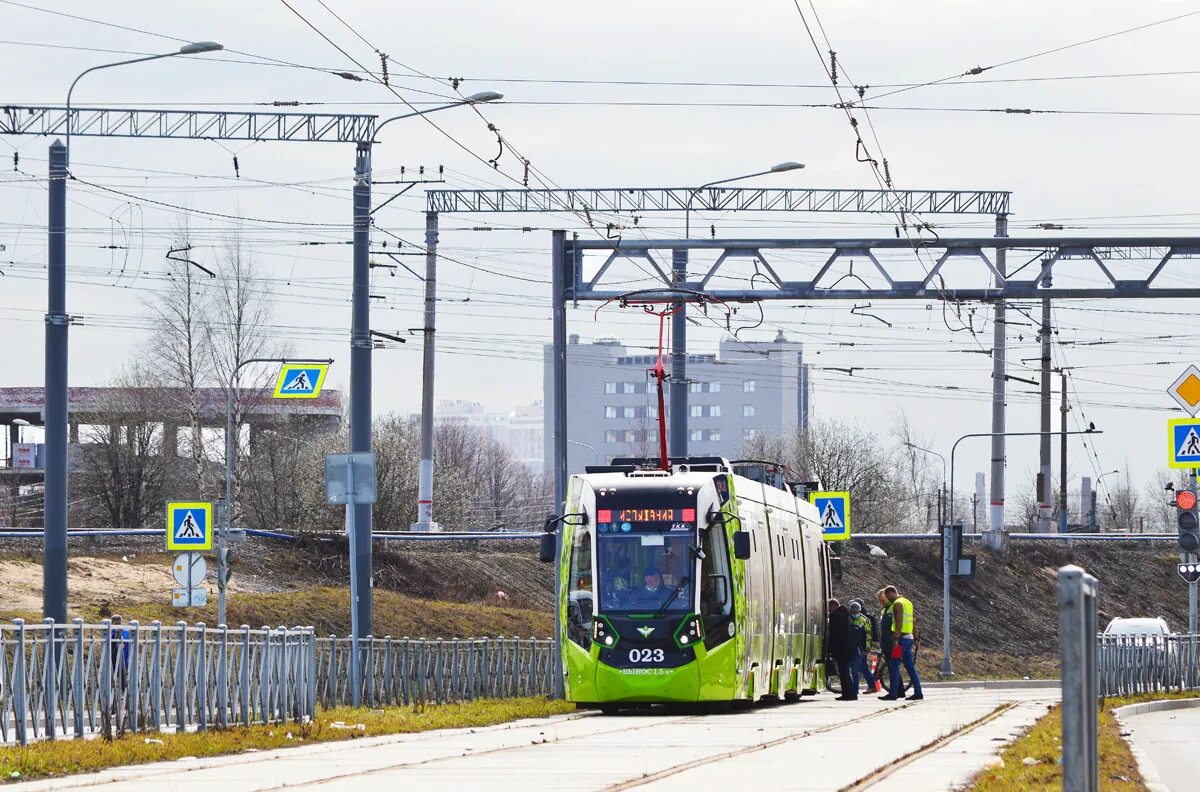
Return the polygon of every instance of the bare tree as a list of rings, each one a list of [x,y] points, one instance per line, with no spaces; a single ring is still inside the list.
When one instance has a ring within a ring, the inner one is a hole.
[[[277,358],[286,355],[287,346],[271,339],[272,311],[267,289],[259,277],[254,260],[244,246],[240,229],[235,229],[228,238],[217,269],[218,285],[206,329],[213,370],[219,382],[227,388],[233,374],[237,372],[233,393],[234,436],[233,443],[238,472],[234,482],[233,518],[236,523],[240,515],[239,496],[245,472],[246,447],[241,441],[242,428],[246,415],[251,412],[269,384],[273,373],[266,368],[238,368],[251,358]]]
[[[1125,471],[1117,476],[1117,481],[1109,486],[1110,499],[1108,505],[1108,519],[1105,529],[1111,531],[1134,532],[1140,531],[1144,521],[1143,501],[1132,481],[1127,465]]]
[[[76,491],[81,495],[85,513],[93,520],[103,520],[114,530],[142,529],[153,520],[161,521],[163,506],[176,462],[174,456],[162,452],[161,391],[143,371],[134,365],[115,381],[104,405],[92,418],[96,423],[84,427],[81,433],[80,471],[76,477]]]
[[[1144,485],[1142,496],[1143,511],[1147,530],[1151,532],[1171,532],[1177,530],[1176,518],[1177,512],[1173,504],[1173,494],[1165,488],[1169,483],[1177,492],[1186,486],[1186,476],[1175,470],[1158,470],[1150,481]]]
[[[187,217],[183,216],[177,226],[174,247],[180,253],[167,261],[166,270],[168,278],[166,287],[144,302],[155,323],[155,328],[143,351],[143,357],[157,373],[161,384],[181,391],[167,391],[169,405],[186,417],[192,483],[197,494],[208,491],[211,477],[211,460],[204,443],[198,390],[213,381],[212,335],[207,323],[214,301],[209,276],[190,260],[199,253],[191,251],[191,237]],[[174,431],[165,433],[164,441],[170,444],[174,439]],[[175,454],[178,448],[165,448],[168,454]]]
[[[931,475],[930,470],[940,470],[940,460],[917,448],[932,448],[932,442],[928,437],[916,435],[905,411],[898,411],[891,431],[896,443],[896,457],[899,463],[898,472],[897,507],[903,510],[903,522],[914,529],[923,524],[927,528],[936,530],[938,513],[940,500],[938,493],[943,484],[941,475]]]
[[[809,428],[784,437],[759,435],[745,444],[743,456],[781,461],[791,467],[807,480],[819,480],[825,490],[847,491],[851,493],[854,524],[859,531],[878,531],[895,532],[903,530],[903,509],[896,499],[896,448],[877,434],[838,419],[819,419],[812,422]]]

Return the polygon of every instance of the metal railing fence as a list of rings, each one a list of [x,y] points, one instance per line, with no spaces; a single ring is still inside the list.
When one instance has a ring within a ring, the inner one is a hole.
[[[19,619],[0,626],[0,743],[26,744],[34,740],[218,727],[312,720],[317,705],[327,708],[350,703],[350,638],[317,638],[311,627],[209,628],[202,624],[115,624],[55,623],[28,624]],[[362,638],[362,704],[374,707],[555,694],[553,641],[530,638],[418,639]]]
[[[69,624],[26,624],[20,619],[0,626],[0,742],[26,744],[33,740],[94,735],[117,736],[127,732],[202,729],[236,724],[298,722],[313,718],[316,699],[316,640],[312,628],[207,628],[203,623],[164,625],[157,621],[142,626],[139,622],[86,624],[80,618]]]
[[[1159,692],[1173,692],[1200,688],[1200,635],[1181,634],[1160,636],[1100,635],[1098,653],[1099,696],[1110,697]]]
[[[452,702],[484,698],[555,695],[553,640],[529,638],[417,639],[368,636],[359,643],[362,656],[362,701],[365,706],[378,706]],[[330,707],[348,704],[351,700],[349,680],[350,639],[331,636],[316,639],[317,699],[322,706]]]

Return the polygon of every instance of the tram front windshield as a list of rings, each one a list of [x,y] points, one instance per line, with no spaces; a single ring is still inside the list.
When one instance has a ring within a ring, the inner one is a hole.
[[[663,493],[634,493],[626,497],[599,497],[597,504],[597,553],[599,573],[599,610],[606,612],[647,613],[687,613],[695,610],[695,586],[696,562],[692,550],[696,540],[696,520],[695,497]]]

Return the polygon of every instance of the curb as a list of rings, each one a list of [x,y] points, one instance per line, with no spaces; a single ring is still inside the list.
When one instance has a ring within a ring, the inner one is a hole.
[[[938,681],[922,682],[923,687],[938,688],[955,688],[1001,690],[1012,689],[1057,689],[1061,687],[1061,680],[1050,680],[1023,679],[1019,680],[979,680],[949,681]]]
[[[1172,710],[1200,708],[1200,699],[1175,699],[1139,703],[1124,706],[1113,710],[1114,717],[1121,731],[1121,736],[1130,749],[1148,790],[1152,792],[1171,792],[1169,787],[1163,783],[1155,765],[1130,736],[1130,730],[1123,718],[1132,716]]]

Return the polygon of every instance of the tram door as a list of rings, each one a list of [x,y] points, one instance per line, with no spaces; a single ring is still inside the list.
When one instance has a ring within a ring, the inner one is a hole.
[[[738,507],[742,528],[751,534],[751,556],[746,562],[746,576],[747,623],[744,627],[747,632],[747,650],[746,667],[753,671],[755,682],[753,696],[757,697],[767,692],[772,666],[772,644],[775,615],[772,575],[773,554],[771,537],[767,525],[765,508],[761,503],[739,496]]]

